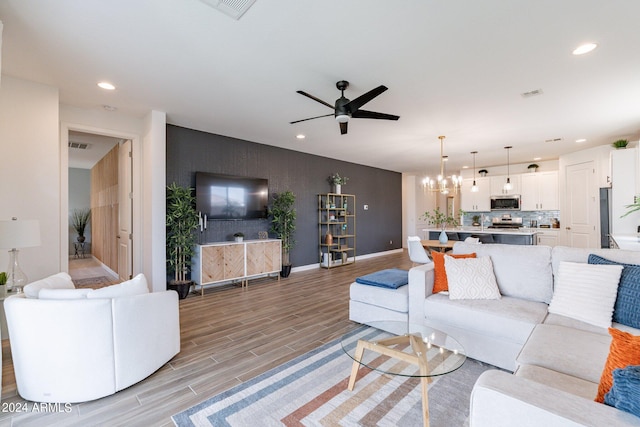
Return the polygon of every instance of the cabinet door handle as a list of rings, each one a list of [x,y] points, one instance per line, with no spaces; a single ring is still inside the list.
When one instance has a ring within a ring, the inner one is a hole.
[[[571,228],[569,227],[565,227],[566,230],[571,230]]]

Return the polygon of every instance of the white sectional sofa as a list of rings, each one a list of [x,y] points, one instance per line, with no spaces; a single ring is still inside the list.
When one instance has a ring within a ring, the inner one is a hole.
[[[74,289],[71,279],[65,272],[50,277],[26,286],[24,294],[9,297],[4,302],[18,393],[27,401],[69,403],[89,401],[113,394],[142,380],[160,368],[180,351],[180,336],[178,296],[175,291],[149,293],[144,276],[140,275],[128,282],[96,290]]]
[[[536,246],[479,245],[455,243],[453,254],[471,253],[490,257],[502,298],[497,300],[450,300],[446,294],[433,294],[433,264],[415,267],[409,271],[409,321],[437,328],[455,337],[464,347],[468,356],[514,372],[492,370],[483,374],[474,387],[471,400],[470,427],[535,426],[640,426],[640,418],[594,401],[611,342],[607,329],[562,315],[548,313],[548,304],[551,300],[561,262],[587,263],[589,254],[596,254],[613,261],[629,264],[640,264],[640,252],[618,250]],[[640,336],[640,330],[614,322],[611,326]]]

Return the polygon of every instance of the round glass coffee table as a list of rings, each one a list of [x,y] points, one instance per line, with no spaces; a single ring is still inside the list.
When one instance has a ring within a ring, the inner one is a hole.
[[[421,388],[424,426],[429,427],[428,384],[428,378],[448,374],[460,368],[466,360],[464,349],[455,339],[443,332],[426,326],[394,321],[369,322],[370,328],[358,333],[351,332],[344,335],[341,340],[342,348],[348,356],[354,360],[348,386],[348,390],[353,390],[361,366],[386,374],[398,376],[416,377],[421,379]],[[406,363],[397,363],[399,360]]]

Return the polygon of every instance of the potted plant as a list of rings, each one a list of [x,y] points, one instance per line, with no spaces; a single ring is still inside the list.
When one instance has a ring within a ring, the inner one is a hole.
[[[71,224],[77,233],[77,241],[81,243],[85,241],[85,235],[84,235],[86,227],[90,221],[91,217],[91,211],[88,207],[84,209],[74,209],[71,214]]]
[[[448,215],[440,210],[438,206],[431,212],[427,211],[423,214],[422,218],[426,220],[430,225],[434,225],[440,228],[441,232],[438,240],[442,243],[446,243],[448,241],[448,237],[445,230],[448,224],[449,225],[454,227],[458,226],[458,222],[456,218]]]
[[[634,203],[624,206],[627,210],[627,212],[622,215],[621,218],[625,217],[634,212],[640,211],[640,195],[634,197]]]
[[[282,265],[281,276],[285,278],[289,276],[291,269],[290,252],[295,244],[293,234],[295,230],[296,210],[294,209],[295,197],[294,193],[290,191],[286,191],[274,195],[272,204],[269,209],[269,213],[272,223],[270,231],[276,235],[282,242]]]
[[[5,294],[6,296],[6,290],[5,286],[7,281],[7,273],[5,272],[0,272],[0,295],[4,296]]]
[[[237,242],[241,242],[243,241],[244,235],[242,232],[237,232],[232,236],[234,236],[234,240]]]
[[[186,298],[192,284],[190,279],[191,259],[195,252],[194,246],[197,238],[193,232],[198,226],[198,217],[195,207],[195,199],[191,188],[178,186],[175,182],[167,187],[166,226],[167,270],[175,276],[167,283],[167,289],[172,289],[178,292],[180,299]]]
[[[620,139],[612,143],[612,146],[617,149],[622,149],[626,148],[628,144],[628,140],[624,139]]]
[[[478,174],[483,177],[487,175],[488,174],[488,170],[484,169],[482,169],[478,171]]]
[[[338,173],[334,173],[334,174],[328,177],[328,182],[333,186],[334,192],[334,193],[339,194],[341,194],[341,186],[346,184],[349,178],[347,177],[341,177]]]
[[[481,225],[480,220],[481,222],[481,216],[479,215],[473,215],[472,218],[472,225],[475,226],[479,226]]]
[[[532,164],[530,164],[527,168],[532,172],[536,172],[539,167],[539,165],[534,163]]]

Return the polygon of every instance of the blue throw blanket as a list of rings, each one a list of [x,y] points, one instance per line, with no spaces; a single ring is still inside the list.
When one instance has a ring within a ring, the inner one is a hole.
[[[387,269],[356,278],[356,282],[362,284],[395,289],[408,284],[408,270],[395,269]]]

